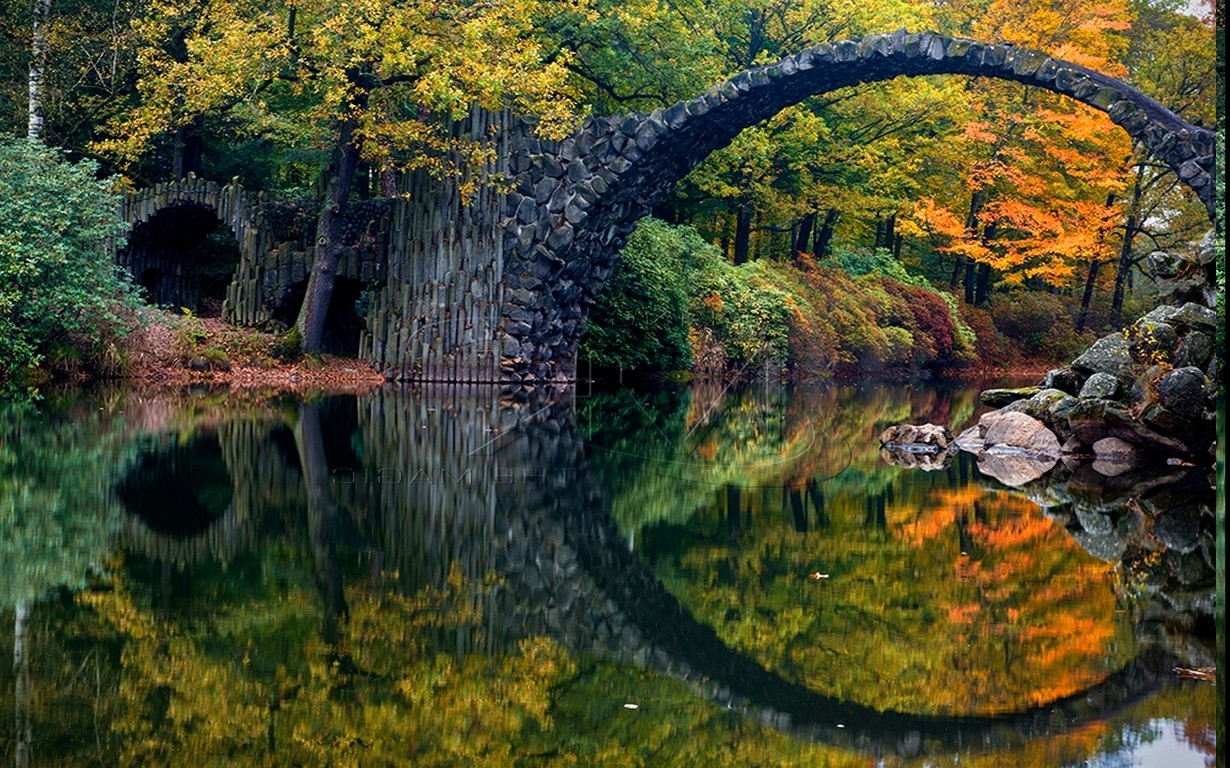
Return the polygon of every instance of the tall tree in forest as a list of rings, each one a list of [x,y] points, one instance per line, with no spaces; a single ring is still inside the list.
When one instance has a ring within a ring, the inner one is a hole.
[[[324,195],[316,228],[315,256],[304,301],[296,323],[304,352],[319,352],[334,277],[341,252],[341,226],[361,160],[377,168],[424,168],[443,177],[455,174],[446,158],[458,151],[476,163],[484,159],[474,145],[446,133],[439,116],[463,117],[474,105],[495,111],[506,107],[538,117],[538,131],[554,136],[571,126],[578,95],[569,82],[569,55],[543,30],[561,14],[588,15],[585,0],[563,4],[537,0],[504,0],[487,3],[371,0],[355,3],[326,0],[274,2],[203,0],[183,34],[186,57],[181,61],[150,44],[142,51],[139,105],[112,125],[112,138],[98,147],[133,162],[159,137],[206,119],[228,119],[290,146],[312,145],[331,148]],[[143,24],[167,26],[179,17],[179,6],[166,0],[153,0]]]
[[[961,283],[968,303],[986,304],[995,275],[1009,283],[1039,282],[1052,286],[1066,286],[1085,273],[1090,262],[1106,260],[1106,232],[1111,215],[1107,201],[1120,194],[1127,184],[1130,141],[1105,115],[1064,98],[1014,84],[974,82],[969,86],[975,110],[960,139],[968,148],[964,170],[967,195],[963,200],[923,200],[915,214],[923,228],[948,238],[944,248],[957,257],[950,278],[954,288]],[[954,2],[943,15],[947,22],[979,38],[1002,40],[1038,50],[1114,75],[1123,75],[1122,57],[1131,16],[1123,0],[1094,4],[992,2]]]

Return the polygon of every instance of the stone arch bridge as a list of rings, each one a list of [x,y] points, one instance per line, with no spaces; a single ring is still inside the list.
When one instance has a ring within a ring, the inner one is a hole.
[[[1015,46],[902,31],[818,45],[774,64],[744,72],[698,97],[651,113],[587,119],[577,134],[560,141],[538,140],[526,124],[509,116],[478,112],[452,126],[454,133],[488,145],[495,159],[482,173],[512,179],[510,192],[487,189],[465,200],[454,186],[422,177],[408,178],[401,199],[376,222],[357,227],[380,235],[371,263],[358,259],[358,279],[366,281],[368,304],[359,353],[392,378],[426,381],[491,382],[522,385],[574,379],[576,350],[588,313],[633,227],[691,168],[747,128],[808,97],[850,86],[900,77],[948,74],[1009,80],[1063,94],[1102,111],[1197,193],[1212,217],[1214,201],[1214,132],[1188,123],[1132,86],[1080,66]],[[310,257],[310,244],[300,238],[274,261],[259,247],[246,255],[228,294],[229,317],[250,324],[272,314],[268,302],[285,282],[307,272],[299,263]],[[348,258],[342,269],[350,276],[357,267]],[[257,237],[268,248],[279,238]]]

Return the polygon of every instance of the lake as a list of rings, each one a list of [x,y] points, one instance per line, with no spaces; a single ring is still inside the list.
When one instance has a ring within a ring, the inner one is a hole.
[[[986,475],[968,453],[939,461],[882,453],[876,437],[891,424],[931,422],[959,431],[979,416],[978,386],[919,383],[910,385],[572,390],[528,394],[445,387],[314,398],[211,390],[58,392],[33,405],[0,404],[0,625],[14,655],[0,675],[0,764],[23,766],[269,765],[344,766],[1214,766],[1220,740],[1216,661],[1214,500],[1207,470],[1173,466],[1109,477],[1084,465],[1058,466],[1042,479],[1011,488]]]

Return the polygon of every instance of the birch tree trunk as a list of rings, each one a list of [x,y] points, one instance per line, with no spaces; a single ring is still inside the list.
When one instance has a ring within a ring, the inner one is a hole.
[[[51,10],[52,0],[33,0],[32,33],[32,46],[28,82],[28,138],[33,141],[41,141],[43,136],[43,87],[48,45],[47,26]]]
[[[31,692],[30,667],[27,648],[29,607],[25,601],[19,601],[15,608],[14,645],[13,659],[15,682],[15,768],[24,768],[30,764],[32,739]]]

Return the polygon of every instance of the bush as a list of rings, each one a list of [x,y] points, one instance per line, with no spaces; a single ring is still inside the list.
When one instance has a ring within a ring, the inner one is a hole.
[[[1080,352],[1096,335],[1088,333],[1083,336],[1076,333],[1072,316],[1060,297],[1044,292],[1025,290],[1018,290],[997,297],[990,311],[996,327],[1005,337],[1017,343],[1026,356],[1054,362],[1064,361]]]
[[[118,203],[106,184],[95,179],[96,167],[90,162],[71,163],[60,152],[23,138],[0,136],[0,386],[9,389],[38,378],[38,367],[53,350],[57,358],[75,359],[64,347],[76,348],[85,364],[99,368],[116,359],[120,341],[133,323],[132,311],[138,304],[134,287],[113,263],[111,245],[122,236],[127,226],[117,216]]]
[[[673,228],[660,221],[650,219],[640,223],[621,252],[620,261],[598,297],[581,340],[581,354],[600,366],[633,370],[674,371],[688,368],[693,364],[689,331],[690,320],[683,265],[696,261],[698,248],[707,247],[693,231]]]

